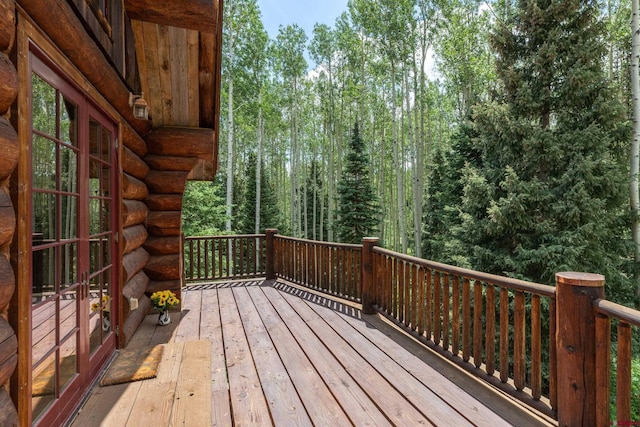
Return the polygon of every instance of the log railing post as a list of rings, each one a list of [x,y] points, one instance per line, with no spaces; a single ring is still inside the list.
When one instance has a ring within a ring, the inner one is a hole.
[[[373,304],[376,302],[377,295],[375,295],[375,285],[373,275],[373,254],[372,249],[379,244],[379,239],[374,237],[366,237],[362,240],[361,263],[361,294],[362,310],[364,314],[374,314]]]
[[[592,301],[604,297],[604,276],[598,274],[563,272],[556,274],[556,310],[557,392],[557,409],[559,426],[577,426],[596,425],[596,369],[603,369],[607,367],[596,366],[596,330],[595,323],[596,315]]]
[[[265,236],[266,244],[266,259],[265,274],[266,280],[276,280],[275,263],[275,247],[274,240],[275,236],[278,232],[278,229],[266,229]]]

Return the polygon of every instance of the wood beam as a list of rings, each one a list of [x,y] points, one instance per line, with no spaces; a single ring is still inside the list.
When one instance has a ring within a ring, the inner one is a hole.
[[[216,30],[220,8],[220,0],[195,0],[169,1],[147,0],[125,0],[124,3],[127,14],[130,18],[162,25],[171,26],[196,30],[207,33],[214,33]]]

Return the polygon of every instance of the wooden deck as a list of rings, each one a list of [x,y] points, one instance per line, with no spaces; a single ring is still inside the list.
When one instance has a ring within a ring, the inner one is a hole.
[[[250,282],[192,286],[183,291],[183,312],[172,314],[171,326],[157,327],[157,315],[148,315],[128,347],[167,343],[156,379],[105,387],[96,387],[74,421],[72,426],[232,426],[299,426],[388,425],[407,426],[420,425],[461,426],[544,425],[546,420],[529,412],[517,403],[460,370],[376,316],[364,315],[355,307],[284,283]]]

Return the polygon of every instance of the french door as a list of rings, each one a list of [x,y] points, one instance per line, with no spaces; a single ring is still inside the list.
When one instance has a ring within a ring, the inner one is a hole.
[[[68,417],[116,347],[114,323],[117,319],[116,216],[116,125],[79,90],[59,74],[43,58],[31,53],[31,194],[32,256],[32,412],[34,422],[44,425],[56,425]]]

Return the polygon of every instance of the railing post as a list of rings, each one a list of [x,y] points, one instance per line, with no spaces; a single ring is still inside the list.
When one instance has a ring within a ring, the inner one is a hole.
[[[596,425],[596,364],[596,334],[595,321],[596,315],[592,304],[595,299],[604,298],[604,276],[597,274],[566,272],[556,273],[556,311],[557,391],[557,409],[559,426],[579,426]]]
[[[361,283],[362,289],[361,294],[362,310],[364,314],[374,314],[373,304],[376,300],[373,275],[373,254],[372,249],[379,244],[379,238],[371,237],[366,237],[362,239],[361,264]]]
[[[266,250],[266,263],[265,270],[266,280],[276,280],[275,263],[275,249],[274,238],[278,231],[279,230],[271,228],[265,230]]]

